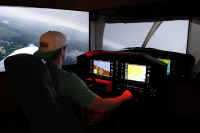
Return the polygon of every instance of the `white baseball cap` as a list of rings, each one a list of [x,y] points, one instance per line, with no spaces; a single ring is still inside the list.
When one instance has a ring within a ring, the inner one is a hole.
[[[56,31],[49,31],[45,33],[40,36],[40,45],[39,50],[34,53],[33,55],[34,55],[42,59],[48,58],[49,57],[54,54],[57,50],[65,46],[66,44],[67,46],[67,41],[66,37],[63,33]]]

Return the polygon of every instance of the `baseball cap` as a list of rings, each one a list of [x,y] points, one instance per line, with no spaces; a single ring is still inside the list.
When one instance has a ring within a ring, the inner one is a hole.
[[[48,58],[49,57],[54,54],[57,50],[65,46],[66,45],[67,45],[66,41],[66,37],[63,33],[56,31],[49,31],[45,33],[40,36],[40,45],[39,50],[36,51],[33,55],[34,55],[42,59]]]

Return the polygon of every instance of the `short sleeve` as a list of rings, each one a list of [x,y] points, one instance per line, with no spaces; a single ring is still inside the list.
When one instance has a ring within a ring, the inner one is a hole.
[[[68,86],[68,90],[70,90],[67,92],[71,94],[68,94],[68,97],[71,99],[77,104],[82,107],[86,107],[88,105],[95,99],[96,95],[95,93],[90,90],[89,89],[84,83],[76,74],[72,74],[72,76],[70,78],[68,83],[70,83],[66,86]]]

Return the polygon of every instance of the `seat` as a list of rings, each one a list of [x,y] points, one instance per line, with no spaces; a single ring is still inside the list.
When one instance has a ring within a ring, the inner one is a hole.
[[[18,99],[21,106],[23,110],[25,115],[29,121],[31,125],[31,133],[72,133],[70,132],[77,133],[84,133],[84,128],[80,121],[78,120],[73,111],[67,97],[58,94],[56,88],[54,88],[53,83],[49,74],[48,69],[41,59],[33,55],[27,54],[18,54],[13,56],[7,57],[4,62],[7,77],[13,91]]]

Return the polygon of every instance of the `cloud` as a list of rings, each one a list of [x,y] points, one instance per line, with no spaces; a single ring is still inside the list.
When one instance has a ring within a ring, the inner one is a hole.
[[[68,54],[68,56],[75,60],[77,60],[77,56],[78,56],[85,53],[86,52],[75,50],[71,50]]]
[[[1,21],[4,23],[9,24],[9,21]]]

